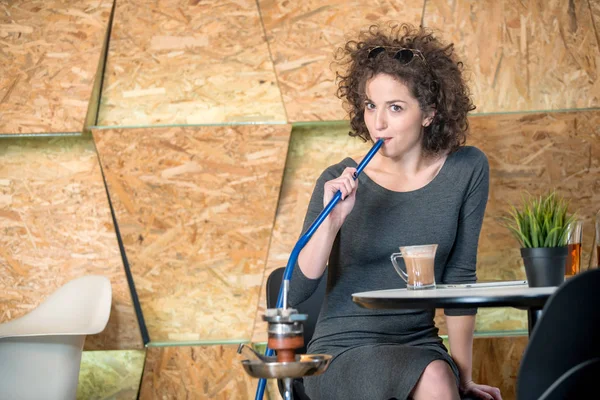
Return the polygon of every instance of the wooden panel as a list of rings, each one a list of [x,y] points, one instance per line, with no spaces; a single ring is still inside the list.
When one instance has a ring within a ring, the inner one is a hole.
[[[600,141],[600,111],[582,111],[577,112],[476,116],[470,118],[472,135],[468,143],[477,146],[485,152],[490,162],[490,193],[479,243],[477,275],[479,280],[505,280],[526,279],[518,242],[502,224],[502,218],[506,216],[510,204],[520,204],[522,192],[538,195],[553,188],[570,201],[569,211],[578,213],[584,221],[583,238],[582,271],[587,268],[593,239],[593,216],[600,206]],[[526,312],[510,308],[494,309],[479,309],[476,329],[480,331],[527,330]],[[437,317],[442,333],[446,333],[444,319]]]
[[[145,350],[123,351],[87,351],[83,352],[77,390],[77,400],[137,400],[145,359]]]
[[[143,347],[122,263],[96,153],[91,138],[38,139],[2,139],[0,147],[0,244],[0,322],[4,322],[28,313],[59,287],[71,280],[84,275],[95,274],[106,276],[111,280],[113,295],[111,314],[108,325],[102,334],[89,336],[86,340],[85,348],[91,350],[134,349]]]
[[[177,124],[197,124],[243,122],[285,122],[286,118],[255,0],[217,0],[201,1],[179,0],[128,0],[117,2],[99,117],[99,126],[129,126]]]
[[[336,98],[335,73],[330,67],[334,51],[348,39],[354,39],[355,34],[375,23],[384,23],[388,21],[397,21],[408,22],[419,25],[423,8],[423,0],[414,1],[404,0],[384,0],[376,2],[329,0],[309,0],[298,2],[283,0],[259,0],[259,4],[288,117],[290,122],[346,119],[346,115],[340,101]]]
[[[83,127],[112,7],[113,0],[83,0],[75,2],[64,0],[32,0],[28,1],[0,1],[0,63],[2,70],[0,77],[0,134],[22,133],[82,132]]]
[[[514,336],[512,337],[502,337],[480,338],[474,340],[473,347],[473,378],[475,382],[496,387],[500,389],[503,400],[512,400],[516,399],[516,388],[518,372],[523,354],[528,343],[528,336]]]
[[[246,340],[250,339],[278,197],[290,133],[289,125],[255,126],[110,130],[94,130],[94,136],[107,179],[111,197],[152,342],[237,339]]]
[[[365,143],[359,138],[353,138],[348,135],[349,126],[343,122],[338,124],[296,127],[293,129],[274,226],[271,239],[265,274],[260,291],[260,298],[252,342],[267,342],[267,323],[262,320],[266,305],[266,281],[269,274],[275,269],[286,265],[292,250],[300,235],[305,214],[316,181],[323,170],[347,157],[362,156],[368,152],[371,147],[369,143]]]
[[[596,40],[600,43],[600,4],[597,0],[588,0],[589,5],[592,15],[595,31],[596,36]]]
[[[553,188],[570,201],[569,212],[577,212],[584,220],[583,265],[587,267],[593,238],[592,219],[600,204],[600,134],[600,111],[501,115],[473,117],[470,120],[473,134],[470,143],[480,148],[487,154],[490,164],[490,194],[480,240],[478,259],[478,278],[483,280],[502,279],[526,279],[517,242],[501,224],[502,217],[506,215],[510,203],[519,204],[523,190],[536,195]]]
[[[569,1],[518,0],[482,1],[432,0],[426,2],[423,21],[425,26],[439,29],[444,37],[454,42],[471,75],[471,87],[478,112],[492,112],[538,110],[550,110],[574,108],[596,107],[600,105],[599,48],[587,0]]]
[[[223,400],[243,400],[254,398],[256,387],[258,381],[248,376],[243,369],[241,362],[243,357],[237,353],[237,345],[218,346],[176,347],[148,347],[147,356],[140,394],[140,400],[152,399],[175,400],[181,399],[198,400],[210,399]]]

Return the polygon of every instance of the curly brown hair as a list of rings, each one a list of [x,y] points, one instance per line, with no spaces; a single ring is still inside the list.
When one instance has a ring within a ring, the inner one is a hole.
[[[373,25],[359,34],[358,39],[349,41],[335,52],[335,60],[338,65],[345,66],[345,75],[336,72],[338,83],[337,96],[343,100],[351,121],[351,136],[358,136],[367,141],[372,141],[364,120],[364,114],[366,94],[365,90],[367,81],[378,74],[388,74],[407,85],[413,96],[418,100],[421,110],[426,111],[435,109],[435,115],[431,123],[424,128],[423,141],[423,150],[425,154],[436,155],[446,151],[453,152],[465,143],[468,130],[467,113],[475,109],[470,97],[469,89],[462,75],[463,64],[456,60],[453,44],[446,44],[435,37],[433,31],[422,27],[416,28],[409,24],[393,25],[389,25],[389,33],[385,33],[378,25]],[[374,57],[369,57],[370,50],[380,46],[387,50],[403,48],[419,50],[426,62],[417,57],[409,63],[404,64],[395,59],[393,51],[384,51]]]

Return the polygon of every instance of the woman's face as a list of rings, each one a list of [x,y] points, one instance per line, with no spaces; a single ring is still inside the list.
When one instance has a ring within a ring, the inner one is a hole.
[[[425,113],[420,109],[418,101],[410,92],[409,88],[403,83],[386,74],[378,74],[367,81],[364,119],[370,135],[374,142],[383,137],[386,141],[382,147],[382,154],[392,158],[401,156],[410,152],[421,152],[422,127],[430,124],[434,112]]]

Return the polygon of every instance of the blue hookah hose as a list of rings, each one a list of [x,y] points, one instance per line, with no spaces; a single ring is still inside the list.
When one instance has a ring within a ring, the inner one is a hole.
[[[284,271],[282,284],[280,287],[276,308],[282,308],[284,304],[284,288],[289,288],[289,283],[300,252],[308,242],[312,236],[328,215],[341,199],[342,193],[338,191],[318,216],[305,233],[300,238],[294,247]],[[357,167],[356,175],[354,176],[354,180],[358,179],[359,175],[384,143],[384,139],[379,139],[363,159]],[[259,379],[255,400],[262,400],[266,386],[266,379]],[[274,350],[267,348],[264,355],[269,357],[274,355]]]

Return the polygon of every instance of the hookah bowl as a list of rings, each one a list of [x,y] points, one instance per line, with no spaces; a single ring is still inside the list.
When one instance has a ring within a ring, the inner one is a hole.
[[[293,400],[292,382],[294,378],[321,374],[328,368],[332,356],[321,354],[308,354],[296,355],[295,350],[304,346],[303,323],[307,318],[307,314],[299,314],[296,309],[288,308],[267,309],[263,319],[268,322],[268,347],[276,351],[277,356],[264,356],[257,353],[249,347],[243,344],[238,348],[238,354],[245,350],[253,359],[242,360],[242,364],[247,374],[254,378],[267,379],[282,379],[284,386],[283,400]]]

